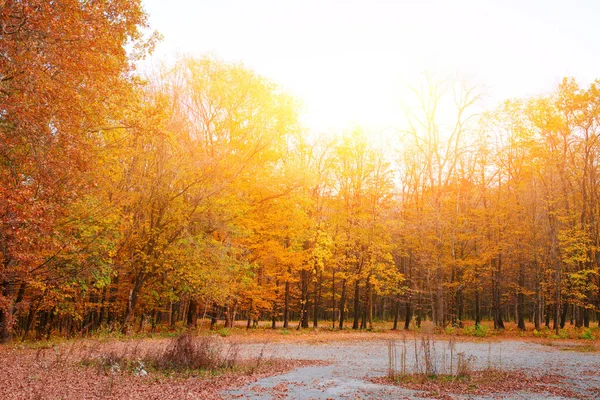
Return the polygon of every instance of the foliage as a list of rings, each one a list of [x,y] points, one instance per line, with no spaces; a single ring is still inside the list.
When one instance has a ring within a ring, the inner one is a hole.
[[[465,81],[436,81],[429,76],[414,90],[415,106],[407,109],[398,144],[376,143],[368,130],[358,127],[336,135],[314,135],[301,127],[298,102],[274,83],[239,64],[227,63],[215,57],[181,57],[143,80],[135,71],[135,63],[151,51],[159,35],[148,33],[147,18],[139,1],[84,2],[80,1],[7,0],[0,11],[0,315],[0,341],[10,340],[12,336],[50,338],[54,333],[68,337],[96,332],[172,331],[225,321],[224,337],[242,317],[250,328],[266,322],[289,329],[293,319],[301,329],[328,320],[329,327],[342,329],[350,318],[354,329],[373,329],[373,320],[404,319],[406,329],[419,329],[422,321],[432,319],[438,331],[454,334],[470,318],[476,325],[463,328],[465,334],[484,337],[490,333],[482,323],[482,310],[491,310],[494,329],[503,329],[508,309],[524,332],[525,316],[533,314],[536,335],[550,336],[541,326],[552,322],[555,337],[561,337],[567,321],[588,329],[598,310],[600,281],[599,205],[600,91],[597,81],[584,88],[568,78],[546,96],[506,101],[495,109],[479,113],[479,89]]]
[[[485,325],[480,324],[478,325],[466,326],[463,330],[464,334],[469,336],[482,337],[487,337],[489,333],[489,328]]]

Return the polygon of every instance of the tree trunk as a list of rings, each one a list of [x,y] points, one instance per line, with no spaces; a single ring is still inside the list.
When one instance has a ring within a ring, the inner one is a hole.
[[[335,269],[333,269],[332,278],[332,327],[333,331],[335,329],[336,315],[336,298],[335,273]]]
[[[16,301],[13,297],[16,291],[17,283],[13,281],[5,281],[2,285],[1,295],[8,301],[5,307],[0,307],[0,343],[7,343],[12,339],[16,305],[20,300],[18,295]],[[24,293],[24,284],[21,284],[19,290],[20,297],[23,298],[22,290]]]
[[[542,330],[541,329],[543,313],[542,294],[540,280],[540,275],[539,266],[536,261],[536,293],[534,317],[534,328],[538,331]]]
[[[322,271],[319,271],[318,278],[316,284],[314,296],[313,313],[313,326],[314,328],[318,327],[318,312],[320,304],[321,297],[322,277]]]
[[[519,288],[517,296],[517,311],[518,325],[518,329],[524,331],[526,330],[525,326],[524,315],[525,310],[524,301],[524,295],[523,291],[525,290],[525,270],[524,265],[521,261],[519,264]]]
[[[353,320],[353,324],[352,329],[356,330],[359,329],[360,307],[360,291],[359,280],[357,279],[355,283],[354,300]]]
[[[288,280],[287,279],[285,283],[284,304],[284,316],[283,328],[286,329],[289,327],[289,312],[290,290],[290,284]],[[288,273],[290,272],[288,269]]]
[[[198,306],[196,300],[192,299],[191,299],[189,303],[189,305],[187,315],[187,322],[186,324],[188,328],[191,327],[195,328],[197,323],[197,310]]]
[[[218,315],[218,311],[216,306],[212,306],[211,319],[210,325],[210,329],[211,331],[215,329],[214,328],[217,322]]]
[[[299,328],[308,328],[309,315],[308,314],[309,287],[309,271],[305,270],[301,270],[301,311]]]
[[[405,318],[404,328],[405,330],[409,330],[412,317],[412,309],[410,301],[407,300],[405,306],[406,313]]]
[[[464,302],[463,289],[462,285],[457,289],[456,298],[456,305],[457,315],[456,326],[460,328],[464,327],[463,326],[463,320]]]
[[[339,309],[340,316],[339,323],[339,328],[340,330],[344,329],[345,316],[345,312],[346,290],[346,279],[342,279],[342,284],[341,295]]]
[[[492,265],[493,303],[494,325],[494,329],[505,329],[504,323],[502,318],[501,301],[501,285],[500,281],[501,273],[502,261],[501,254],[499,254],[498,257],[492,260]]]
[[[478,287],[475,291],[475,327],[476,327],[480,326],[481,322],[481,317],[480,296],[480,292]]]
[[[367,318],[368,328],[372,330],[373,328],[373,293],[372,286],[369,282],[368,284],[368,288],[367,303],[368,303],[367,310]]]
[[[569,305],[568,303],[564,303],[562,309],[561,317],[560,322],[560,329],[564,329],[568,315]]]
[[[136,307],[138,299],[141,289],[146,277],[145,275],[140,273],[141,274],[136,275],[133,286],[130,290],[126,312],[122,328],[122,333],[127,334],[134,317]]]
[[[397,330],[398,323],[399,317],[399,302],[396,298],[394,301],[394,321],[392,330]]]

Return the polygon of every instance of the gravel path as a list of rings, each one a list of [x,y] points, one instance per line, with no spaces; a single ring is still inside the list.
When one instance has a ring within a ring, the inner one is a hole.
[[[303,367],[282,375],[265,378],[240,389],[223,393],[223,398],[271,399],[276,398],[304,399],[415,398],[419,393],[398,387],[371,383],[368,379],[387,375],[388,361],[388,341],[368,341],[355,342],[335,342],[315,344],[291,343],[271,343],[263,345],[246,345],[244,351],[255,355],[261,352],[267,357],[329,361],[330,365]],[[522,370],[533,377],[547,374],[565,376],[562,386],[567,385],[569,389],[580,394],[582,398],[598,398],[600,385],[600,354],[595,352],[583,352],[587,349],[576,343],[567,344],[545,345],[521,341],[504,341],[495,343],[477,342],[456,342],[454,352],[464,352],[467,357],[472,357],[474,369],[485,368],[489,365],[506,370]],[[488,398],[522,399],[543,398],[567,398],[527,392],[496,393]],[[449,342],[437,341],[434,346],[439,371],[443,368],[442,358],[450,359]],[[407,339],[406,346],[407,368],[413,368],[415,363],[415,341]],[[396,341],[398,358],[404,346],[402,341]],[[475,398],[466,396],[456,396],[456,398]],[[449,360],[444,367],[449,369]],[[419,398],[424,398],[421,391]]]

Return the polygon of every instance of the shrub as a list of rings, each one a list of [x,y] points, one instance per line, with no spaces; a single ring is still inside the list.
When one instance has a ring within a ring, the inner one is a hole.
[[[470,377],[472,374],[472,357],[467,357],[462,351],[457,354],[457,358],[456,377]]]
[[[90,353],[81,359],[82,365],[91,366],[95,365],[98,369],[106,375],[112,376],[121,374],[121,372],[129,371],[133,372],[136,376],[146,375],[145,366],[141,360],[141,356],[137,352],[138,350],[136,346],[131,353],[130,348],[128,347],[120,351],[114,350],[107,351],[100,354],[99,358],[93,358]]]
[[[232,368],[236,363],[239,351],[238,347],[233,345],[227,347],[223,342],[216,337],[212,336],[195,336],[189,333],[184,333],[169,344],[165,350],[157,353],[150,357],[149,361],[157,368],[162,369],[199,369],[212,370],[222,368]]]
[[[227,337],[231,335],[231,333],[229,329],[226,328],[222,328],[218,330],[217,333],[219,335],[222,337]]]
[[[590,328],[585,328],[580,335],[581,340],[582,339],[589,340],[595,340],[595,336]]]
[[[401,347],[397,346],[396,341],[392,340],[388,342],[388,358],[387,379],[396,382],[410,382],[425,383],[429,381],[440,381],[449,382],[458,379],[470,379],[473,374],[473,368],[474,358],[462,352],[455,352],[455,342],[452,338],[443,350],[443,354],[440,354],[441,343],[436,344],[435,339],[424,335],[419,342],[415,336],[414,345],[414,364],[412,368],[407,367],[407,343],[404,337]],[[449,359],[445,356],[449,350]]]
[[[483,325],[477,325],[475,326],[468,326],[463,329],[464,334],[466,335],[480,337],[487,337],[488,335],[489,329],[487,326]]]
[[[568,332],[564,329],[560,329],[559,331],[559,335],[558,335],[560,339],[568,339],[569,337],[569,336]]]

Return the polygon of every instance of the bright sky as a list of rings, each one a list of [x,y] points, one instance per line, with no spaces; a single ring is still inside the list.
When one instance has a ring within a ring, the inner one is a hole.
[[[466,75],[487,88],[487,103],[492,106],[506,98],[532,95],[551,90],[565,76],[575,76],[583,85],[600,76],[600,0],[557,1],[553,0],[490,0],[454,1],[434,0],[252,0],[143,0],[152,27],[164,35],[164,40],[157,48],[152,63],[179,53],[198,55],[210,52],[227,61],[241,61],[248,67],[280,84],[304,103],[303,121],[314,131],[341,130],[357,124],[370,129],[385,129],[398,123],[402,116],[402,102],[406,100],[406,89],[424,70],[438,75],[455,74]]]

